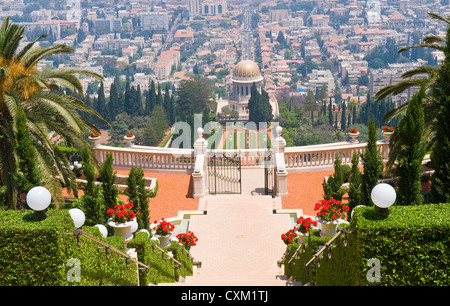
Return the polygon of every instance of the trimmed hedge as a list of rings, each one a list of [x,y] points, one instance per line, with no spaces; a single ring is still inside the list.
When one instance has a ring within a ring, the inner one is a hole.
[[[165,256],[164,259],[161,251],[156,248],[152,248],[152,244],[155,243],[159,245],[158,241],[155,242],[151,240],[147,233],[137,232],[132,240],[128,243],[128,247],[135,248],[138,255],[138,260],[151,267],[149,271],[145,269],[139,269],[139,275],[140,285],[143,286],[151,284],[179,282],[179,275],[185,277],[188,275],[192,275],[192,263],[188,256],[181,250],[182,246],[177,242],[172,242],[170,246],[163,248],[166,252],[172,252],[174,258],[182,263],[182,267],[178,267]]]
[[[385,218],[378,216],[374,207],[360,207],[356,208],[348,230],[356,232],[348,235],[347,246],[343,245],[343,234],[332,244],[336,247],[329,248],[332,257],[328,258],[328,250],[325,250],[320,258],[311,263],[308,270],[305,265],[318,250],[319,245],[324,245],[329,238],[325,239],[319,238],[318,231],[312,232],[308,240],[305,252],[300,254],[289,267],[287,263],[299,245],[295,244],[289,246],[285,262],[285,273],[288,277],[292,275],[298,281],[315,285],[358,285],[387,285],[391,286],[420,285],[446,286],[450,284],[449,277],[450,251],[450,204],[431,204],[416,206],[394,206],[390,208],[391,213]],[[367,276],[372,276],[373,265],[368,263],[370,259],[378,259],[380,263],[380,281],[369,281]]]
[[[98,249],[98,245],[86,238],[80,237],[83,242],[78,248],[76,237],[65,235],[76,231],[68,210],[48,210],[47,218],[41,221],[34,221],[32,210],[16,210],[0,211],[0,238],[0,286],[30,286],[43,285],[47,286],[86,285],[138,285],[136,269],[136,264],[132,263],[127,267],[124,260],[117,254],[112,252],[110,257],[106,260],[105,251]],[[103,239],[97,227],[83,227],[83,231],[100,239],[120,250],[125,251],[123,239],[116,237],[109,237]],[[74,264],[70,264],[70,259],[75,259],[79,262],[80,281],[69,281],[68,276],[73,274]]]

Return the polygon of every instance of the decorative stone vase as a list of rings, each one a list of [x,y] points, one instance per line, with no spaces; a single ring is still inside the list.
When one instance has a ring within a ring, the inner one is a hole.
[[[385,143],[389,143],[391,135],[395,132],[383,132],[383,136],[385,137],[384,141]]]
[[[95,143],[100,139],[101,136],[93,137],[90,136],[88,137],[92,144],[93,147],[97,146],[99,145]]]
[[[308,236],[308,233],[305,234],[300,232],[301,231],[296,230],[297,237],[297,241],[300,245],[301,242],[305,242],[305,240]]]
[[[337,220],[331,221],[327,221],[322,219],[318,217],[316,217],[316,221],[321,224],[320,236],[323,238],[329,236],[334,236],[337,232],[336,230],[339,223],[339,221]]]
[[[125,143],[126,147],[130,147],[133,146],[133,141],[135,138],[135,136],[130,137],[124,136],[124,139],[126,143],[126,145]]]
[[[355,133],[348,133],[348,135],[349,135],[351,139],[350,138],[350,143],[358,143],[358,140],[356,139],[359,135],[359,132]]]
[[[136,219],[131,220],[124,223],[118,222],[116,222],[111,219],[109,219],[107,223],[110,226],[114,229],[114,236],[122,236],[125,242],[129,242],[133,237],[132,231],[131,229],[132,225],[136,222]]]
[[[154,236],[158,238],[160,243],[161,248],[162,247],[165,247],[170,246],[171,242],[170,237],[171,239],[172,233],[168,234],[163,236],[155,234]]]

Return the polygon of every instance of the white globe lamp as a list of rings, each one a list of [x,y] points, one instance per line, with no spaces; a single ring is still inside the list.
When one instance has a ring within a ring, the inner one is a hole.
[[[46,218],[45,211],[51,202],[51,195],[49,191],[44,187],[40,186],[36,186],[29,190],[26,196],[26,201],[28,205],[31,209],[35,211],[34,214],[34,218],[38,220],[42,220]]]
[[[150,235],[149,231],[145,229],[142,229],[138,232],[145,232],[148,236],[149,238],[150,236]]]
[[[83,211],[77,208],[74,208],[69,210],[69,213],[74,223],[76,228],[81,228],[85,221],[85,216]]]
[[[132,233],[136,232],[138,228],[138,224],[136,220],[132,223],[131,227],[131,231]]]
[[[26,197],[26,201],[29,207],[35,211],[42,211],[44,210],[50,205],[51,201],[51,195],[47,188],[41,186],[37,186],[29,190]]]
[[[106,238],[108,234],[108,230],[107,229],[104,225],[100,224],[96,224],[95,226],[99,228],[99,230],[104,238]]]
[[[390,185],[385,183],[377,184],[372,190],[371,195],[372,202],[376,205],[378,213],[382,215],[388,215],[389,213],[388,208],[393,205],[396,199],[396,192],[394,188]]]

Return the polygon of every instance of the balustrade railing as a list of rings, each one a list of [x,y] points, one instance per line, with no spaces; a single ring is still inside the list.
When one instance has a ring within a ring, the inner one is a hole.
[[[113,166],[136,167],[155,169],[180,170],[192,170],[195,164],[195,160],[193,150],[189,149],[175,149],[159,148],[138,146],[134,146],[126,148],[103,146],[100,145],[94,148],[97,160],[101,163],[105,161],[107,153],[111,153],[114,160]]]
[[[150,169],[179,170],[194,170],[195,164],[194,149],[182,149],[164,148],[140,146],[133,146],[124,148],[100,145],[94,148],[97,159],[101,164],[105,161],[107,153],[111,153],[114,159],[114,166],[120,166],[129,167],[133,166]],[[286,170],[305,169],[311,168],[332,167],[336,156],[339,156],[343,164],[350,164],[353,154],[358,153],[363,154],[367,144],[363,143],[354,144],[347,142],[336,143],[317,145],[293,147],[285,147],[284,152]],[[227,156],[237,156],[241,157],[241,166],[246,167],[259,167],[264,166],[264,158],[267,153],[267,149],[248,149],[244,150],[228,149],[223,150],[207,150],[212,152],[219,151],[223,153]],[[377,144],[378,148],[382,155],[384,160],[387,160],[389,152],[389,143],[380,140]]]
[[[284,152],[285,156],[285,162],[287,170],[292,169],[328,167],[332,167],[337,155],[341,160],[342,164],[350,164],[354,153],[364,154],[367,143],[350,144],[346,142],[343,143],[295,147],[286,147]],[[388,159],[389,148],[389,144],[381,141],[377,142],[377,146],[384,160]]]

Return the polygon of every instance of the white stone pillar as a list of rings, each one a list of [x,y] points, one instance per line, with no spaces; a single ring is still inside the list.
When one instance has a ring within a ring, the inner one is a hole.
[[[276,134],[274,139],[272,143],[272,147],[274,152],[275,157],[277,186],[276,194],[280,197],[288,197],[287,178],[287,172],[285,162],[285,153],[284,155],[286,143],[285,139],[281,135],[282,129],[281,125],[276,128]]]
[[[195,161],[194,172],[192,173],[193,183],[193,197],[197,199],[201,198],[205,195],[207,178],[206,175],[207,171],[206,170],[206,159],[207,140],[203,138],[203,129],[198,127],[197,132],[197,138],[194,143],[194,153]]]

